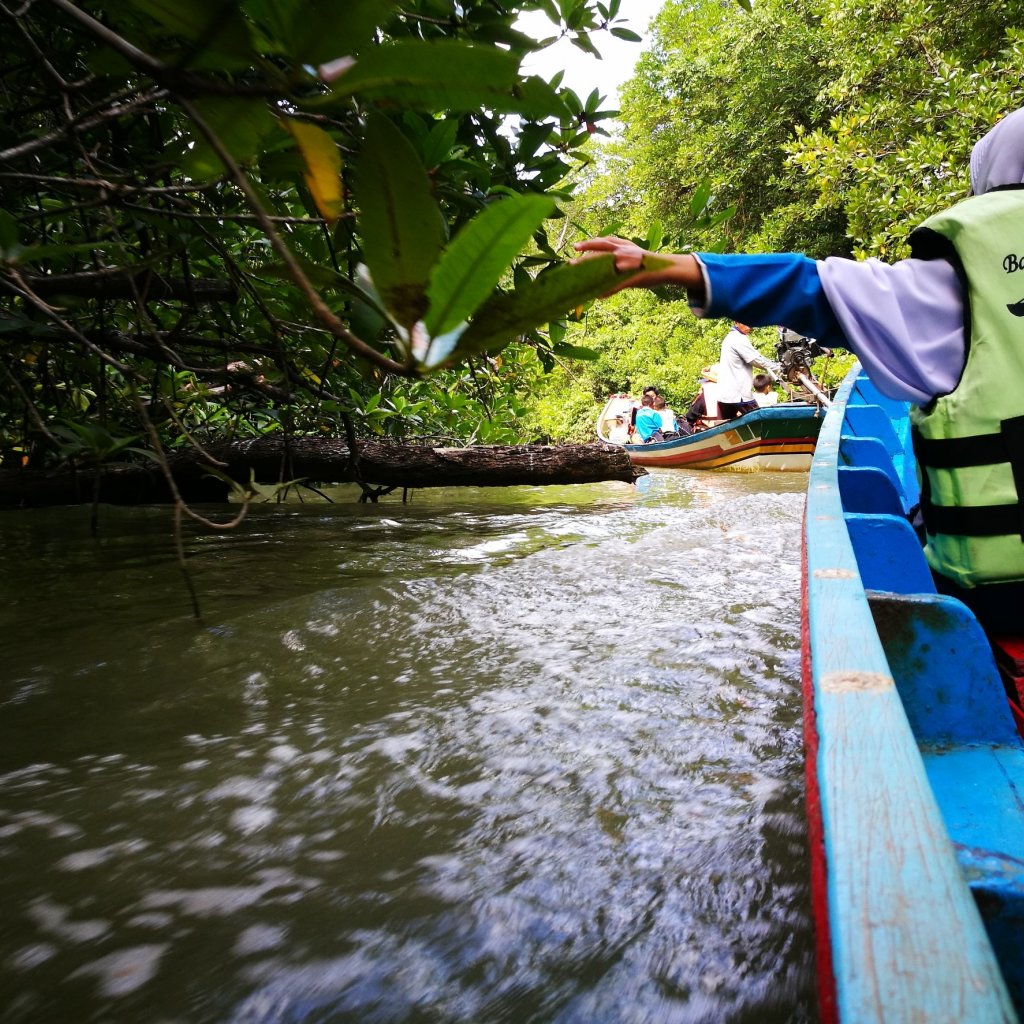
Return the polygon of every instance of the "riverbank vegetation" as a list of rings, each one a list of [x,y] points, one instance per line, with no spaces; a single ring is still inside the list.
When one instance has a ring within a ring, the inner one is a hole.
[[[626,292],[591,306],[613,278],[607,264],[566,268],[573,240],[609,230],[644,239],[655,249],[802,250],[809,254],[901,257],[909,227],[966,193],[969,147],[999,116],[1017,105],[1024,44],[1020,0],[998,5],[978,0],[765,0],[747,5],[667,0],[622,101],[620,119],[598,93],[585,97],[517,70],[523,56],[543,46],[514,27],[521,11],[547,11],[552,32],[593,51],[608,32],[629,38],[616,0],[495,0],[317,3],[294,0],[117,0],[101,5],[43,1],[0,9],[12,52],[0,81],[0,285],[0,456],[5,469],[99,464],[264,435],[344,437],[355,452],[362,437],[452,444],[585,440],[604,396],[626,385],[658,384],[679,407],[691,396],[700,367],[714,360],[724,325],[695,320],[679,296]],[[767,329],[754,337],[770,353],[773,334]]]
[[[749,12],[729,5],[667,0],[621,102],[620,132],[600,145],[584,191],[575,200],[574,219],[587,234],[613,226],[618,232],[696,251],[802,251],[817,259],[832,255],[897,259],[907,255],[906,236],[917,222],[967,195],[970,147],[999,117],[1019,106],[1024,49],[1020,0],[1005,5],[979,0],[942,4],[913,0],[759,0]],[[592,308],[582,324],[571,326],[568,339],[600,353],[596,361],[564,363],[542,381],[530,407],[529,422],[543,433],[585,437],[604,396],[624,383],[659,385],[679,407],[692,395],[699,368],[715,359],[724,325],[697,321],[674,303],[626,292]],[[751,335],[764,352],[772,354],[773,332],[764,329]],[[848,359],[814,367],[833,381]]]
[[[519,13],[542,9],[551,17],[551,32],[593,52],[592,34],[632,35],[618,16],[618,2],[524,0],[505,6],[485,0],[349,0],[337,4],[295,0],[112,0],[101,5],[51,1],[0,8],[12,51],[0,80],[0,285],[3,289],[0,453],[6,468],[45,467],[69,460],[85,465],[260,435],[420,438],[442,443],[511,441],[537,368],[520,353],[537,351],[545,360],[573,353],[550,326],[609,287],[616,276],[609,260],[569,267],[548,239],[564,236],[562,212],[579,151],[611,115],[596,95],[582,100],[558,82],[518,74],[524,55],[545,45],[514,28]]]

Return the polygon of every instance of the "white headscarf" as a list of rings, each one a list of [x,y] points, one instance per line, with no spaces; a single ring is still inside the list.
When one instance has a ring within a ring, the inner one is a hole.
[[[960,380],[965,360],[962,287],[952,266],[947,261],[908,259],[891,266],[875,259],[860,261],[831,258],[817,263],[822,287],[850,345],[876,386],[889,397],[924,405],[936,396],[951,392]],[[977,196],[1000,186],[1024,184],[1024,108],[1005,117],[974,146],[970,163],[972,190]]]
[[[980,195],[1000,186],[1024,184],[1024,108],[1010,114],[992,128],[973,148],[970,163],[971,188],[974,195]]]

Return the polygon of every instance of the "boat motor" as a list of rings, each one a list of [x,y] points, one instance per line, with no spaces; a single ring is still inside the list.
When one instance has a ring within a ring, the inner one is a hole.
[[[811,362],[817,357],[831,354],[831,350],[818,344],[817,340],[802,335],[785,327],[779,327],[776,354],[783,380],[789,384],[801,386],[827,408],[831,403],[829,398],[814,381],[810,369]]]
[[[780,327],[778,330],[779,340],[776,346],[777,361],[781,365],[783,377],[791,383],[800,383],[800,375],[811,376],[810,365],[815,358],[823,355],[830,354],[828,350],[818,344],[816,340],[799,334],[787,328]]]

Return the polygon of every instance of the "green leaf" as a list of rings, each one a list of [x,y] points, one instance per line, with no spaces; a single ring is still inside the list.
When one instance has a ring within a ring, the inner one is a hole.
[[[410,329],[427,310],[426,289],[431,270],[439,255],[443,242],[443,224],[439,209],[431,194],[429,179],[412,144],[383,114],[374,113],[369,116],[355,178],[355,194],[360,210],[359,222],[365,260],[374,284],[384,303],[399,324]]]
[[[131,6],[151,17],[170,32],[193,44],[192,49],[195,54],[212,53],[238,58],[247,63],[255,57],[246,23],[235,0],[130,0]]]
[[[598,59],[602,59],[600,53],[588,35],[584,33],[580,33],[572,37],[571,43],[582,51],[592,55]]]
[[[710,181],[704,180],[698,186],[690,200],[690,212],[692,217],[697,218],[704,212],[710,200],[712,186]]]
[[[0,252],[5,252],[19,246],[19,230],[17,222],[13,216],[5,211],[0,211]]]
[[[602,255],[571,264],[563,264],[533,280],[530,285],[508,294],[497,295],[482,306],[461,338],[458,353],[488,352],[501,348],[517,337],[563,316],[567,311],[609,292],[628,276],[615,271],[613,255]],[[648,270],[655,257],[647,260]]]
[[[301,0],[290,4],[277,0],[262,0],[267,7],[278,9],[275,13],[279,23],[284,22],[279,33],[284,41],[287,52],[301,62],[314,65],[357,52],[372,41],[374,30],[389,19],[395,6],[395,0]]]
[[[553,346],[553,354],[563,357],[584,360],[595,360],[600,358],[600,353],[593,349],[585,347],[566,344],[557,344]]]
[[[692,228],[704,230],[717,226],[733,217],[737,210],[737,206],[731,205],[714,214],[699,218],[692,224]]]
[[[513,91],[514,99],[507,108],[495,107],[499,112],[517,112],[536,121],[550,116],[560,118],[566,114],[566,107],[560,95],[555,90],[560,82],[563,73],[559,71],[550,84],[537,76],[531,76],[519,80]]]
[[[429,310],[423,321],[431,336],[445,334],[471,315],[492,292],[533,234],[554,209],[554,202],[546,196],[520,195],[512,198],[492,203],[459,232],[434,269],[428,288]]]
[[[426,137],[422,140],[421,145],[425,162],[428,168],[435,168],[448,158],[456,143],[459,123],[456,119],[444,119],[434,123]]]
[[[356,298],[352,305],[350,320],[350,326],[357,336],[371,343],[378,335],[384,326],[392,322],[384,308],[384,304],[372,282],[366,264],[358,264],[355,281],[361,296]]]
[[[423,366],[427,369],[434,369],[444,364],[456,350],[462,335],[468,326],[462,322],[452,330],[431,339],[426,355],[423,360]]]
[[[561,114],[561,104],[555,91],[540,79],[520,79],[518,73],[519,57],[501,49],[448,41],[430,43],[416,40],[405,40],[374,48],[360,57],[353,66],[334,81],[328,103],[357,94],[365,99],[388,100],[408,108],[432,111],[467,111],[483,107],[499,112],[517,112],[536,118]]]
[[[251,164],[262,151],[264,140],[276,130],[277,122],[262,100],[212,98],[195,101],[195,105],[204,121],[217,136],[234,159],[242,165]],[[221,177],[225,174],[224,165],[199,130],[191,127],[192,144],[182,155],[182,168],[189,177],[198,180]]]
[[[624,40],[638,43],[643,41],[643,37],[629,29],[618,27],[612,27],[610,30],[611,35]]]

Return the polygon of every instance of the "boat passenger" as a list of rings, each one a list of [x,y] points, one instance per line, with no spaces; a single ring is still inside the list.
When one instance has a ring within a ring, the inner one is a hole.
[[[626,414],[622,413],[616,415],[615,420],[608,433],[608,440],[613,443],[620,444],[629,443],[629,427]]]
[[[612,236],[587,240],[575,245],[582,253],[614,253],[616,268],[631,275],[617,288],[678,285],[687,289],[690,305],[698,316],[739,318],[753,325],[783,324],[826,345],[851,349],[882,394],[911,403],[918,460],[922,468],[922,509],[927,540],[925,552],[940,590],[963,599],[989,629],[1015,631],[1021,629],[1024,588],[1024,305],[1024,213],[1024,109],[1008,114],[975,145],[970,160],[971,196],[927,220],[910,234],[911,257],[890,265],[873,258],[859,261],[831,257],[817,262],[801,254],[658,254],[659,268],[647,271],[644,260],[652,255],[633,242]]]
[[[677,418],[677,428],[680,434],[686,436],[693,434],[698,428],[699,423],[706,415],[706,406],[703,388],[697,394],[684,416]]]
[[[659,413],[662,421],[661,430],[664,440],[672,439],[679,436],[679,432],[677,428],[676,417],[674,413],[667,405],[665,398],[659,394],[653,399],[653,407],[655,411]]]
[[[772,368],[776,365],[756,349],[747,338],[752,328],[743,323],[734,322],[731,329],[723,340],[719,362],[718,384],[719,390],[718,398],[719,418],[730,420],[758,408],[752,393],[753,366],[757,365]]]
[[[778,404],[779,398],[778,394],[774,389],[772,381],[768,374],[760,373],[753,376],[753,398],[758,407],[765,407]]]
[[[661,434],[662,419],[660,415],[653,407],[654,398],[650,392],[645,389],[641,401],[641,408],[636,412],[635,425],[635,430],[641,442],[646,443],[662,439]]]

